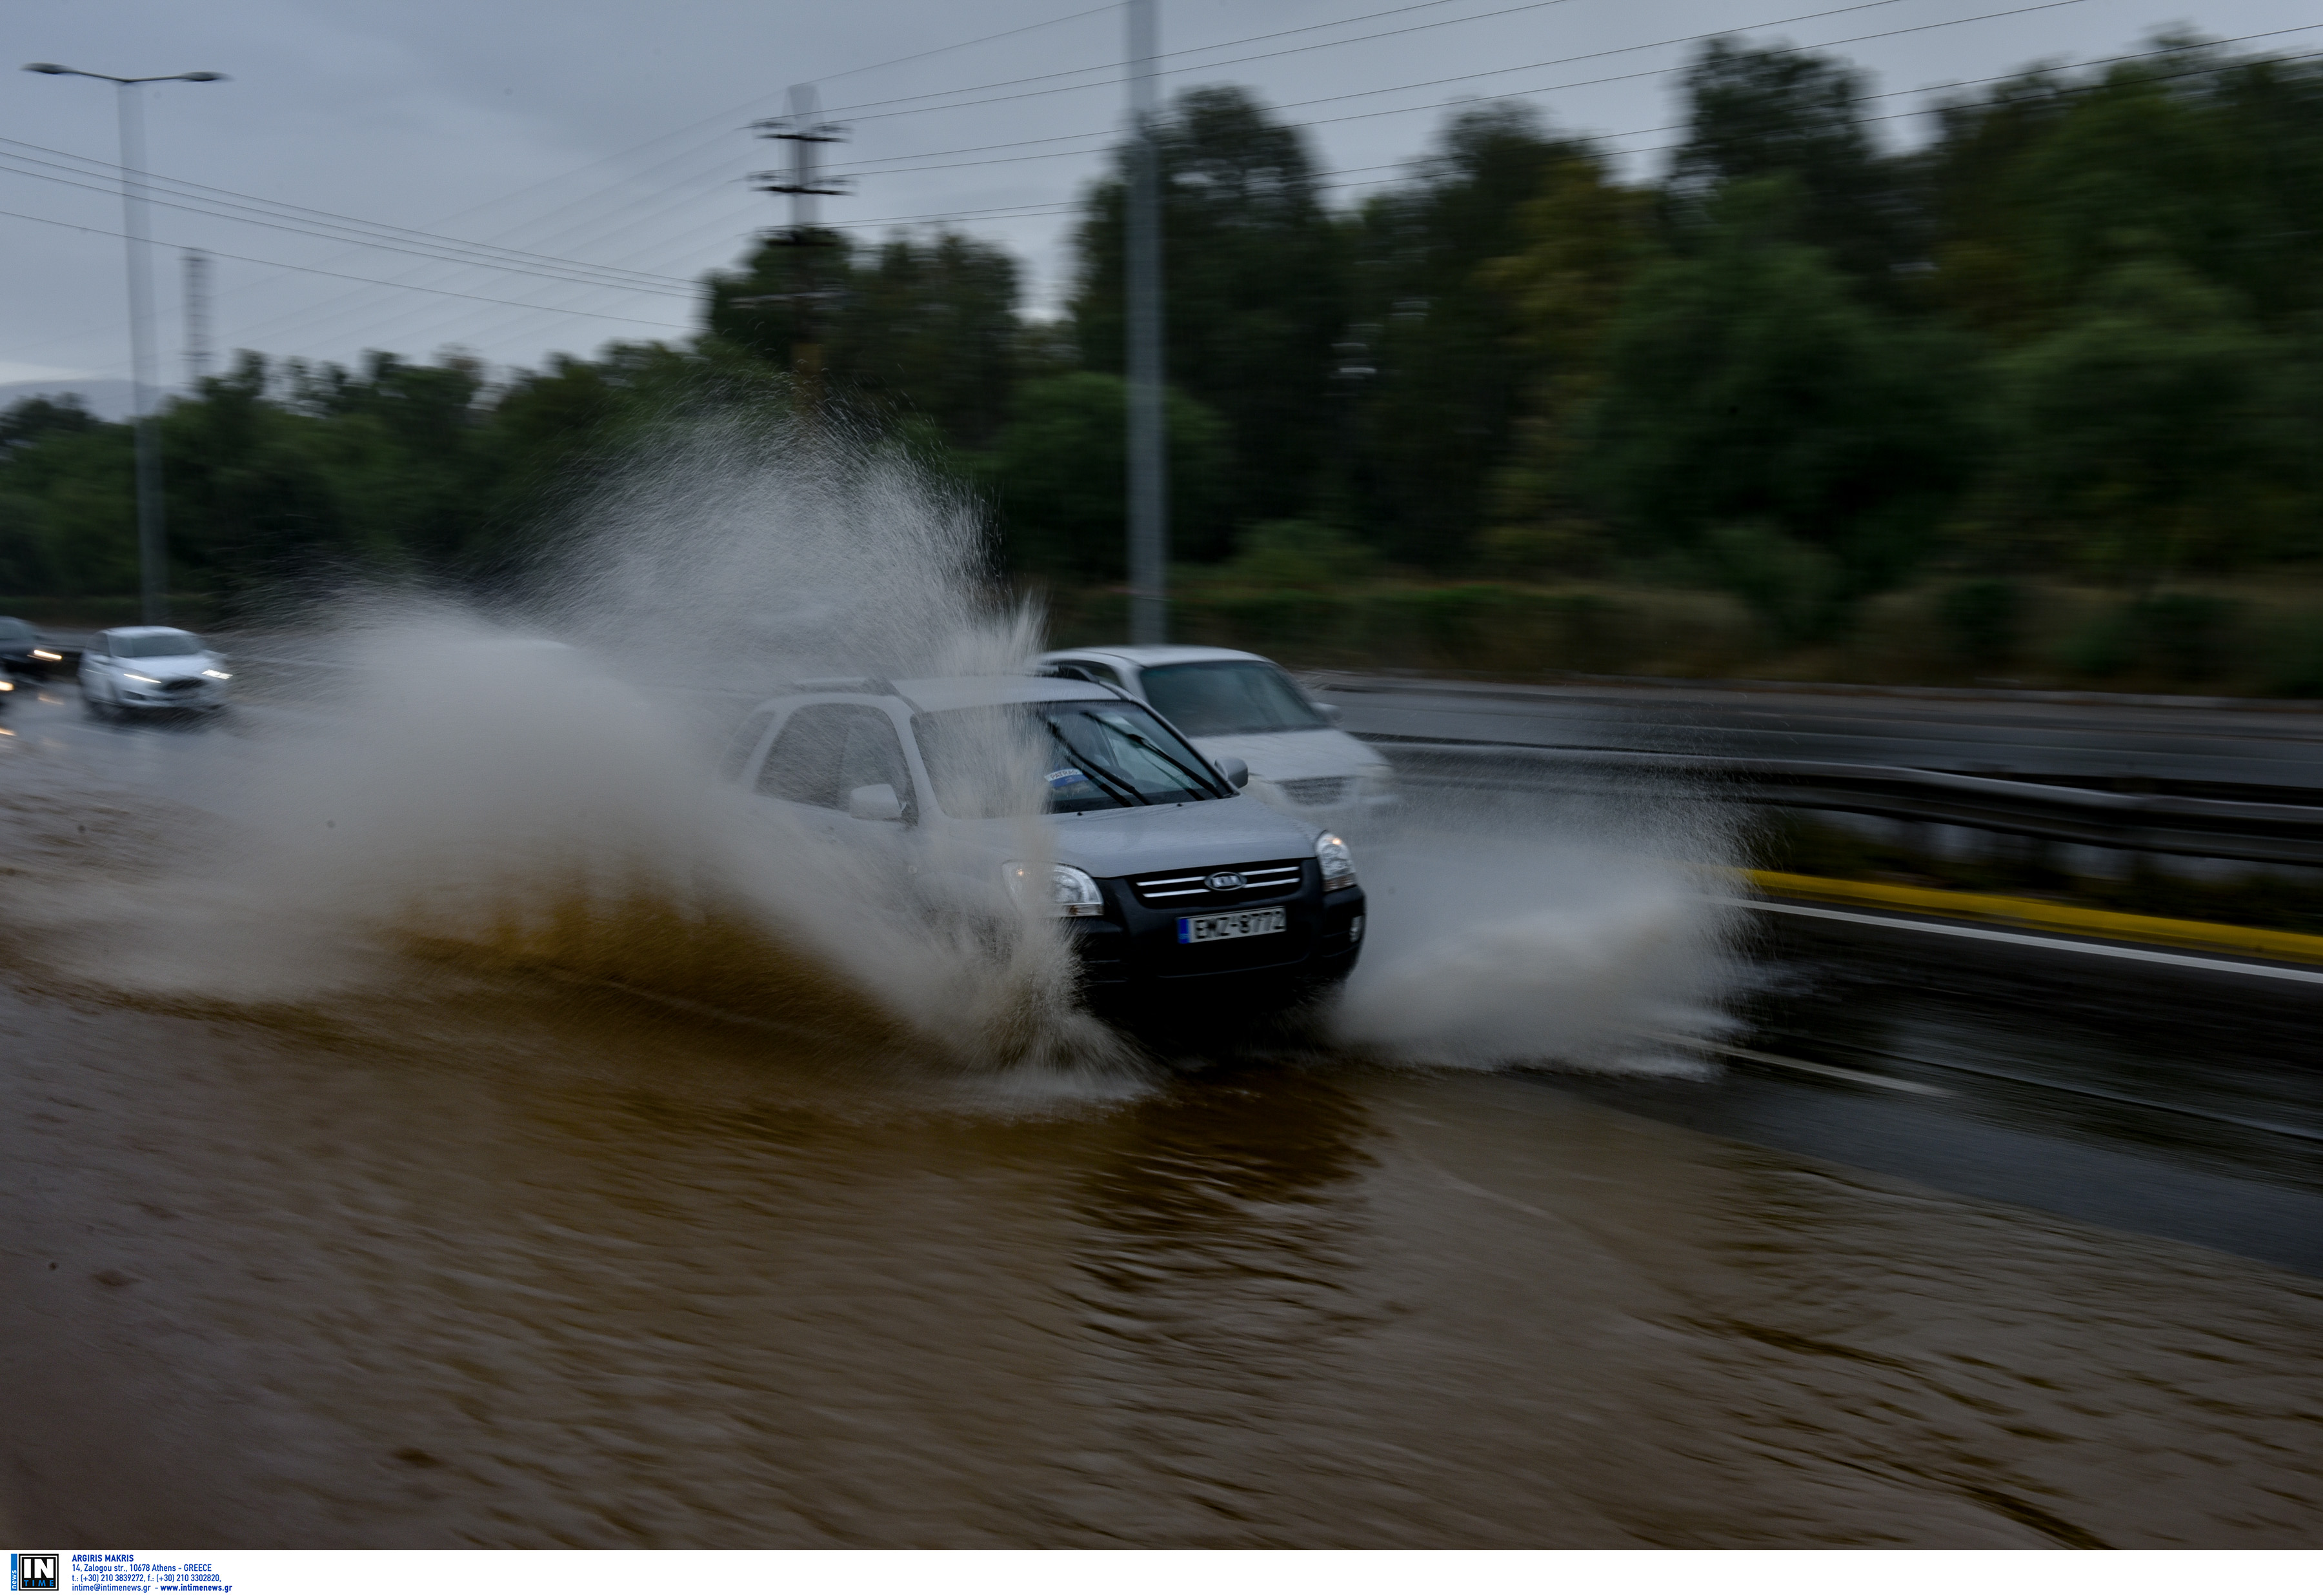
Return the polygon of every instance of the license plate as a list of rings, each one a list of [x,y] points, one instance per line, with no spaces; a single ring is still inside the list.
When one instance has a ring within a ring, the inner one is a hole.
[[[1286,911],[1280,907],[1178,918],[1178,940],[1181,943],[1197,943],[1282,932],[1286,928]]]

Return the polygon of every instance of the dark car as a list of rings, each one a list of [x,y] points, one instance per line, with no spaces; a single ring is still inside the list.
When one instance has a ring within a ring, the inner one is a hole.
[[[47,680],[50,667],[62,659],[61,651],[46,647],[39,633],[28,623],[17,618],[0,616],[0,672],[23,680]]]

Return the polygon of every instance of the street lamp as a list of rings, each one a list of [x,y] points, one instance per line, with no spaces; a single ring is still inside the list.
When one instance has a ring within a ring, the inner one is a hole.
[[[28,64],[23,69],[47,75],[80,76],[116,85],[131,327],[135,472],[142,620],[151,626],[165,620],[166,554],[159,441],[149,403],[152,368],[152,302],[149,242],[146,237],[142,104],[135,91],[142,83],[175,81],[207,82],[223,80],[224,74],[204,71],[149,78],[119,78],[44,62]]]

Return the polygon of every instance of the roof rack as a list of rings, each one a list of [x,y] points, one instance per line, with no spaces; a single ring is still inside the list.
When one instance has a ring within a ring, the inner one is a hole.
[[[809,678],[796,680],[789,683],[789,691],[801,693],[858,693],[884,696],[899,696],[891,682],[882,677],[865,675]]]

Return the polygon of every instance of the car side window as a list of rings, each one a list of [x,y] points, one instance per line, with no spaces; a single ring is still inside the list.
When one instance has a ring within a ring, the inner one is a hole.
[[[109,657],[111,653],[109,634],[98,633],[92,637],[86,652],[99,658]]]
[[[775,712],[770,711],[753,711],[730,738],[719,766],[721,779],[727,781],[739,781],[747,772],[749,763],[775,717]]]
[[[893,725],[885,714],[864,705],[824,704],[807,706],[793,713],[775,744],[759,775],[757,791],[769,797],[824,808],[845,809],[849,794],[860,786],[884,784],[891,786],[908,812],[914,798],[909,769]]]

